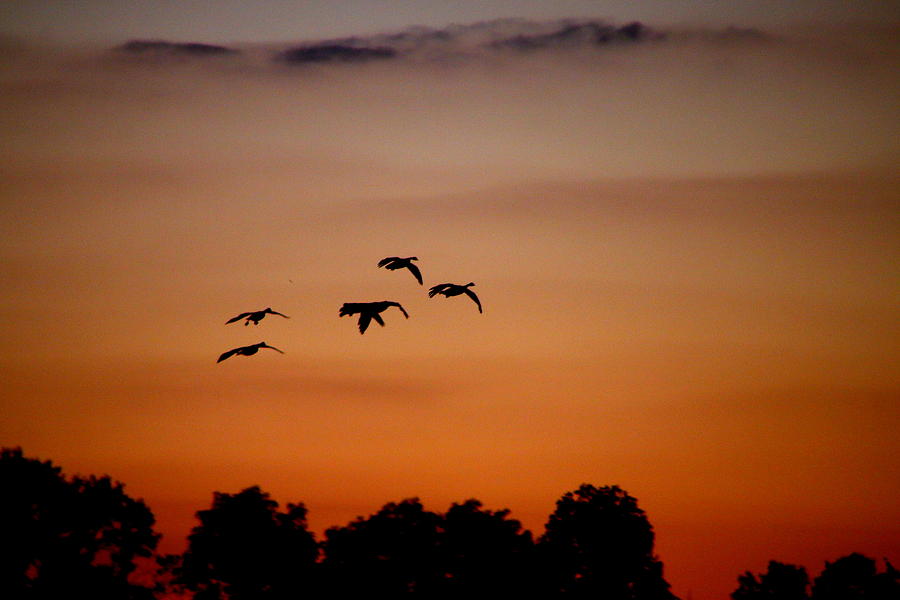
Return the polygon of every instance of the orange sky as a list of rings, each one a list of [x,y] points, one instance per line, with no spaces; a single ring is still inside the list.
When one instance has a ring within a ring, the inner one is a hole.
[[[677,594],[699,600],[726,597],[743,569],[762,570],[769,559],[801,563],[816,575],[824,562],[854,551],[900,559],[898,411],[898,206],[897,46],[845,33],[837,49],[813,37],[758,46],[684,42],[598,55],[557,55],[458,65],[398,64],[287,72],[255,63],[127,64],[86,51],[20,48],[5,57],[1,117],[9,154],[0,169],[0,330],[3,347],[0,443],[55,462],[71,473],[110,474],[151,505],[170,552],[180,550],[195,511],[208,507],[212,493],[259,485],[281,502],[303,501],[316,531],[416,495],[433,511],[474,496],[493,509],[506,507],[538,535],[558,496],[584,482],[620,485],[639,500],[657,531],[657,551]],[[375,268],[380,257],[418,255],[426,284],[475,281],[485,314],[465,298],[429,299],[409,274]],[[336,312],[342,302],[386,299],[403,302],[411,319],[391,310],[363,336]],[[268,306],[291,316],[249,327],[223,324],[235,314]],[[214,363],[219,352],[263,340],[283,350]]]

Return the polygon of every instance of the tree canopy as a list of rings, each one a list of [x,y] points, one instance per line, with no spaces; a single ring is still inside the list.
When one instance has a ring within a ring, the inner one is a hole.
[[[152,598],[152,590],[131,581],[139,557],[151,557],[160,537],[153,529],[154,517],[143,501],[133,499],[124,492],[124,486],[108,477],[66,477],[50,462],[24,457],[20,448],[4,448],[0,453],[0,530],[0,596],[8,598],[41,598],[88,597],[96,599],[125,599]]]
[[[733,600],[804,600],[808,599],[807,590],[809,582],[809,577],[804,567],[787,564],[774,561],[770,561],[766,572],[757,576],[749,571],[738,577],[739,588],[730,595]]]
[[[770,561],[766,572],[758,575],[748,571],[738,577],[739,586],[731,595],[732,600],[894,600],[900,597],[900,572],[885,559],[885,570],[879,573],[875,560],[858,553],[851,553],[832,562],[827,561],[820,575],[814,579],[810,590],[810,581],[805,568],[797,566]]]
[[[391,595],[410,592],[457,597],[475,595],[511,596],[566,593],[616,600],[675,600],[654,550],[654,530],[637,500],[617,486],[596,487],[587,483],[562,495],[538,540],[505,510],[488,510],[475,498],[452,504],[444,514],[426,510],[418,497],[388,503],[375,513],[329,529],[320,543],[308,528],[306,507],[301,503],[280,505],[256,485],[233,494],[215,491],[210,508],[196,512],[199,524],[191,531],[185,553],[160,557],[155,589],[137,582],[140,560],[153,557],[158,541],[153,514],[143,501],[128,497],[122,484],[107,476],[67,477],[51,462],[24,457],[21,448],[3,448],[0,459],[0,598],[39,600],[81,596],[101,600],[148,600],[182,595],[197,600],[273,600],[366,595]],[[765,573],[741,573],[731,600],[894,600],[900,597],[900,573],[886,558],[881,572],[875,560],[855,552],[828,563],[812,582],[804,567],[770,560]]]
[[[283,512],[278,510],[278,504],[255,485],[236,494],[214,493],[212,508],[196,513],[200,524],[194,528],[188,538],[188,547],[179,566],[174,567],[176,582],[197,593],[197,600],[227,598],[235,600],[276,598],[297,598],[310,590],[311,574],[319,553],[314,536],[307,528],[307,511],[303,504],[288,504]]]
[[[564,494],[557,504],[546,525],[546,531],[539,541],[538,547],[542,568],[546,570],[545,587],[551,592],[564,592],[596,595],[607,598],[622,599],[670,600],[674,598],[662,574],[662,564],[653,553],[654,532],[644,512],[638,507],[636,499],[617,486],[597,487],[584,483],[575,491]]]

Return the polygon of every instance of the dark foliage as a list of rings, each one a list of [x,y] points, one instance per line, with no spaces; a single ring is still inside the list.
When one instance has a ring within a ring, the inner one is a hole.
[[[885,572],[878,572],[875,560],[858,553],[852,553],[833,562],[827,562],[820,576],[815,579],[812,591],[812,600],[895,600],[900,597],[900,572],[892,566],[890,562],[885,561]]]
[[[539,540],[538,549],[542,567],[547,575],[543,585],[548,593],[563,592],[592,595],[615,600],[639,599],[648,600],[669,600],[674,598],[662,574],[662,563],[653,555],[654,535],[652,527],[635,499],[617,486],[598,488],[584,483],[578,490],[566,493],[557,503],[555,512],[550,515],[545,534]]]
[[[326,533],[323,566],[327,575],[328,589],[345,594],[379,593],[388,594],[411,592],[460,594],[494,592],[502,595],[528,591],[533,567],[533,546],[530,533],[522,530],[520,522],[508,518],[509,510],[485,511],[479,501],[471,499],[461,504],[453,504],[446,514],[442,515],[425,510],[417,498],[386,504],[379,512],[367,518],[358,518],[347,526],[331,528]]]
[[[424,509],[419,500],[414,498],[387,504],[377,513],[365,519],[361,517],[344,527],[335,527],[327,530],[324,545],[324,564],[329,588],[340,592],[356,594],[366,592],[391,594],[405,592],[432,592],[437,589],[443,576],[438,551],[440,516]]]
[[[414,592],[444,597],[553,595],[562,592],[611,600],[676,600],[662,574],[662,564],[653,553],[654,532],[638,502],[618,486],[598,487],[586,484],[561,496],[538,543],[507,510],[489,511],[475,498],[451,506],[444,515],[427,511],[416,497],[389,504],[371,516],[327,530],[324,543],[318,544],[307,526],[305,506],[291,503],[283,509],[256,486],[234,494],[214,493],[212,507],[196,513],[200,524],[191,531],[185,554],[156,557],[159,568],[155,591],[135,582],[139,559],[153,556],[159,536],[153,531],[154,517],[142,501],[127,497],[121,484],[106,477],[65,477],[53,463],[24,457],[20,448],[3,448],[0,459],[0,598],[31,600],[83,597],[101,600],[151,600],[155,597],[191,597],[197,600],[273,600],[326,597],[387,595]],[[887,559],[882,572],[874,559],[854,553],[827,563],[811,587],[804,567],[771,561],[763,574],[741,574],[731,600],[894,600],[900,597],[900,573]]]
[[[236,494],[215,493],[212,508],[196,513],[201,525],[194,528],[188,538],[189,545],[179,566],[174,566],[175,582],[195,592],[197,600],[227,598],[234,600],[296,598],[312,591],[313,573],[318,552],[314,535],[307,530],[306,509],[302,504],[288,504],[283,512],[278,512],[278,504],[257,487],[250,487]]]
[[[733,600],[804,600],[808,598],[807,591],[809,583],[809,577],[804,567],[770,561],[766,572],[758,576],[748,571],[738,577],[739,588],[730,595]]]
[[[440,540],[441,556],[445,571],[445,586],[446,591],[492,592],[498,595],[525,594],[532,589],[535,562],[533,540],[530,532],[522,529],[520,521],[507,518],[510,511],[505,509],[497,511],[483,510],[481,501],[470,499],[461,504],[454,503],[443,517]]]
[[[24,457],[20,448],[0,451],[0,597],[22,599],[85,597],[97,599],[140,599],[152,597],[151,590],[129,581],[129,576],[136,570],[136,558],[151,556],[159,537],[153,530],[154,516],[141,500],[134,500],[124,493],[122,484],[111,481],[109,477],[66,478],[53,463]]]
[[[767,572],[757,576],[749,571],[738,577],[739,588],[730,595],[733,600],[818,600],[895,600],[900,597],[900,573],[885,559],[885,571],[878,572],[875,560],[858,553],[854,553],[826,563],[822,573],[814,580],[811,596],[809,592],[809,578],[804,568],[770,561]]]

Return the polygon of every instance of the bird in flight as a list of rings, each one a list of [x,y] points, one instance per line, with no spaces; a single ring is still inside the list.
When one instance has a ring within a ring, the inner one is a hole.
[[[379,301],[377,302],[356,302],[344,303],[340,309],[339,314],[340,317],[359,314],[358,326],[361,334],[364,333],[373,319],[381,326],[385,325],[384,321],[379,314],[392,306],[398,307],[406,318],[410,318],[408,314],[405,310],[399,303],[391,301]]]
[[[476,304],[480,313],[483,313],[481,304],[475,293],[468,288],[475,285],[472,281],[470,283],[463,285],[449,283],[439,284],[431,287],[428,293],[428,297],[433,297],[438,294],[444,295],[446,297],[456,296],[464,293],[472,299]]]
[[[273,310],[269,307],[268,307],[263,310],[251,312],[242,313],[226,321],[226,325],[238,321],[242,319],[246,319],[244,325],[247,326],[252,321],[254,325],[258,325],[261,320],[268,314],[277,315],[286,318],[290,318],[288,316]]]
[[[383,267],[389,270],[396,270],[406,268],[410,271],[419,283],[421,285],[423,285],[423,281],[421,273],[418,267],[411,262],[419,259],[413,256],[404,258],[396,257],[387,257],[378,262],[378,267]]]
[[[264,342],[261,342],[256,344],[232,349],[221,354],[216,362],[219,363],[234,355],[239,355],[250,356],[256,354],[260,348],[267,348],[275,350],[278,352],[283,354],[284,352],[272,346],[268,345]]]

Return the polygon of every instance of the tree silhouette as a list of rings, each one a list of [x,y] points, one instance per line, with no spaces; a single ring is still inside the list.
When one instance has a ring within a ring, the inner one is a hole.
[[[443,517],[439,539],[442,562],[445,568],[445,587],[447,591],[492,593],[505,595],[522,594],[531,589],[535,564],[533,552],[534,548],[531,533],[523,530],[519,521],[507,518],[510,510],[491,511],[483,510],[481,501],[470,499],[461,504],[454,503]]]
[[[807,591],[809,583],[809,577],[804,567],[781,563],[776,561],[770,561],[766,572],[757,576],[748,571],[738,577],[739,587],[731,595],[732,600],[805,600],[809,597]]]
[[[852,553],[833,562],[827,562],[820,576],[815,579],[812,594],[813,600],[895,600],[900,597],[900,572],[885,560],[886,571],[878,573],[875,560],[858,553]]]
[[[425,510],[417,497],[387,504],[377,513],[367,518],[359,517],[345,527],[334,527],[326,530],[324,546],[324,565],[331,596],[339,592],[357,594],[393,594],[407,592],[431,592],[439,588],[444,574],[440,564],[438,549],[438,529],[441,519],[439,515]]]
[[[24,457],[21,448],[4,448],[0,453],[0,540],[0,598],[60,598],[81,596],[99,599],[136,599],[153,598],[151,589],[130,582],[129,577],[135,570],[137,557],[150,557],[160,537],[153,531],[154,517],[142,501],[133,499],[125,494],[121,483],[111,481],[109,477],[65,478],[60,469],[49,462]]]
[[[236,494],[214,493],[212,508],[196,513],[201,524],[194,528],[188,538],[188,546],[180,566],[174,565],[175,582],[195,592],[196,600],[227,598],[234,600],[296,598],[314,590],[314,571],[318,550],[313,534],[308,531],[306,519],[307,511],[303,504],[288,504],[284,512],[278,512],[278,504],[257,487],[250,487]]]
[[[548,593],[563,592],[594,595],[611,600],[672,600],[674,596],[662,574],[662,563],[653,555],[654,535],[652,527],[635,499],[617,486],[599,488],[584,483],[577,491],[565,493],[557,503],[555,511],[550,515],[545,534],[539,539],[538,550],[547,575],[544,584]]]

